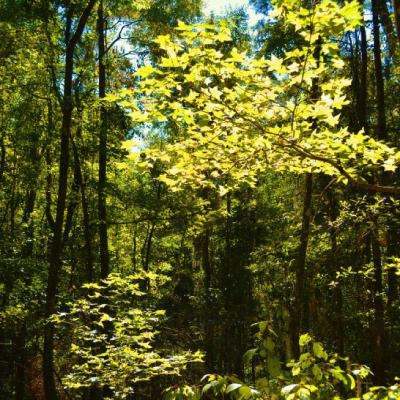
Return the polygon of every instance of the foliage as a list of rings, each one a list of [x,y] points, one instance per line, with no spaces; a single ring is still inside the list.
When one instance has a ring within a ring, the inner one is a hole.
[[[249,399],[300,400],[338,400],[343,399],[352,400],[361,399],[365,400],[374,399],[397,399],[399,394],[399,385],[370,387],[367,392],[361,394],[361,383],[372,373],[366,366],[354,366],[350,364],[348,359],[340,357],[336,354],[329,354],[320,342],[315,341],[309,334],[303,334],[299,340],[300,347],[302,351],[298,360],[292,360],[283,367],[275,348],[274,336],[268,329],[266,323],[262,322],[259,326],[259,331],[257,335],[259,347],[248,351],[244,356],[245,362],[254,366],[257,376],[253,385],[244,382],[233,376],[207,375],[201,380],[207,382],[203,387],[201,392],[195,387],[184,387],[176,389],[169,389],[166,393],[166,399],[198,399],[211,397],[217,399],[224,398],[229,394],[229,398],[241,400]]]
[[[174,190],[178,190],[183,186],[215,187],[222,195],[244,181],[253,186],[259,175],[267,167],[278,171],[307,172],[322,172],[349,183],[358,181],[360,172],[373,166],[393,172],[400,157],[396,150],[360,132],[355,135],[340,125],[340,110],[348,103],[344,91],[351,82],[340,73],[344,65],[334,38],[359,25],[360,17],[357,1],[350,2],[341,7],[332,1],[321,1],[310,10],[301,6],[299,2],[286,2],[276,8],[275,14],[294,27],[305,43],[301,47],[285,53],[283,58],[272,57],[266,60],[250,58],[236,49],[223,53],[218,49],[231,39],[229,30],[223,25],[215,26],[205,24],[192,27],[181,23],[178,28],[178,40],[166,35],[158,38],[157,42],[165,54],[158,66],[145,66],[138,71],[139,87],[132,93],[138,100],[133,100],[131,116],[136,123],[174,122],[181,134],[177,142],[167,145],[165,151],[147,152],[149,161],[158,159],[167,164],[167,172],[159,178]],[[318,80],[318,94],[313,88]],[[129,91],[124,91],[121,96],[129,96]],[[130,106],[125,99],[123,105]]]
[[[179,375],[189,362],[201,361],[201,353],[178,352],[168,355],[161,349],[155,349],[155,338],[158,333],[157,328],[166,312],[159,310],[143,307],[146,294],[140,289],[141,283],[152,285],[160,278],[152,274],[123,277],[117,274],[111,274],[108,278],[99,283],[88,283],[83,286],[85,295],[71,303],[68,311],[60,313],[53,318],[55,322],[66,327],[66,333],[71,336],[70,359],[72,366],[71,372],[64,378],[64,385],[73,392],[77,391],[84,394],[81,389],[93,387],[112,389],[112,398],[124,399],[131,393],[139,382],[151,380],[154,376],[169,375]]]
[[[0,229],[0,399],[91,399],[103,397],[141,400],[166,399],[354,399],[375,400],[400,398],[397,376],[400,369],[400,262],[399,81],[399,42],[396,37],[400,13],[398,1],[280,0],[249,0],[259,22],[253,27],[245,6],[218,16],[203,15],[201,0],[0,0]],[[297,346],[299,332],[310,332],[301,337],[301,355]],[[204,364],[199,361],[198,348],[205,354]]]

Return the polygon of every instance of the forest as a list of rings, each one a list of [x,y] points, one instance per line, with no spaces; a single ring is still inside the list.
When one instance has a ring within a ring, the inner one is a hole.
[[[400,0],[186,0],[0,0],[0,400],[400,400]],[[224,12],[206,11],[209,5],[223,6]]]

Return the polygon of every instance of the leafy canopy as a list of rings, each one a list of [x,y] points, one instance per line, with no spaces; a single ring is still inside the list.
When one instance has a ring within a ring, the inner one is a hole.
[[[305,8],[297,1],[275,1],[274,16],[293,26],[301,38],[302,46],[286,53],[283,58],[272,57],[268,59],[253,58],[231,46],[231,34],[225,23],[189,25],[180,22],[174,37],[166,34],[155,40],[164,54],[157,66],[146,65],[137,71],[138,87],[121,93],[122,105],[132,110],[131,116],[136,123],[157,126],[161,124],[173,124],[178,134],[163,150],[155,149],[147,151],[147,162],[163,161],[167,170],[160,178],[175,190],[181,190],[184,186],[215,188],[223,195],[230,189],[245,182],[253,186],[259,174],[269,169],[280,171],[324,173],[345,182],[358,182],[362,174],[373,169],[396,170],[400,155],[392,148],[360,132],[355,134],[340,124],[340,111],[347,103],[345,92],[351,81],[343,77],[344,63],[340,56],[337,40],[347,31],[357,27],[361,20],[358,1],[349,1],[342,6],[331,0],[324,0],[310,8]]]

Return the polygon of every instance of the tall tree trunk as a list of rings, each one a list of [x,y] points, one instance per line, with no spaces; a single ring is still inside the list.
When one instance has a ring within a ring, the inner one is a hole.
[[[15,335],[13,339],[13,347],[15,362],[15,400],[26,400],[26,335],[26,322],[24,321],[16,330]]]
[[[378,139],[383,140],[387,140],[386,128],[385,105],[384,85],[384,81],[382,67],[381,51],[380,34],[379,17],[378,10],[378,0],[372,0],[373,26],[374,54],[374,61],[375,79],[376,93],[377,115],[377,135]]]
[[[143,264],[143,268],[145,271],[149,271],[149,267],[150,261],[151,252],[153,237],[156,225],[156,221],[152,221],[150,227],[149,232],[146,239],[145,256]]]
[[[338,260],[339,252],[337,238],[337,229],[335,225],[339,214],[338,203],[334,192],[330,187],[327,191],[329,222],[329,232],[331,244],[331,253],[330,272],[335,283],[333,289],[334,318],[332,318],[333,326],[333,331],[335,335],[335,342],[338,354],[344,354],[344,342],[345,334],[344,329],[343,306],[342,290],[341,289],[340,281],[335,282],[338,279],[336,275],[338,271]]]
[[[303,324],[305,296],[306,258],[309,238],[312,209],[312,201],[313,175],[310,173],[305,174],[302,219],[302,224],[300,238],[300,242],[295,261],[296,274],[295,289],[295,298],[294,309],[292,315],[291,330],[293,355],[296,359],[299,355],[299,337],[304,327]]]
[[[359,90],[360,91],[358,100],[358,104],[360,124],[362,128],[364,128],[365,133],[368,133],[368,124],[367,115],[368,111],[367,107],[368,91],[367,83],[368,75],[368,56],[367,41],[366,30],[364,24],[360,28],[360,33],[361,41],[360,45],[361,53],[360,83]]]
[[[68,179],[69,153],[69,139],[71,135],[72,117],[72,85],[74,65],[74,54],[75,48],[81,37],[85,26],[96,1],[97,0],[90,0],[83,12],[78,22],[77,27],[73,35],[71,37],[72,17],[71,9],[67,9],[67,19],[65,33],[65,38],[66,50],[65,54],[64,87],[62,110],[62,123],[60,139],[59,171],[56,216],[54,226],[54,232],[51,240],[49,252],[49,263],[46,294],[45,313],[46,323],[44,329],[43,362],[43,375],[45,396],[46,400],[57,400],[58,398],[54,376],[54,328],[52,324],[48,319],[56,311],[56,295],[60,271],[62,263],[63,237],[64,214],[66,205],[66,199]]]
[[[396,48],[397,42],[396,44],[396,39],[393,25],[388,8],[386,0],[378,0],[378,10],[385,32],[389,49],[389,52],[392,57],[395,56]]]
[[[210,228],[207,227],[201,238],[201,261],[204,273],[204,278],[206,302],[206,309],[205,340],[204,339],[206,357],[205,358],[205,363],[208,370],[213,372],[214,366],[214,322],[212,294],[212,268],[210,254]]]
[[[372,235],[372,250],[374,270],[374,326],[373,330],[374,336],[374,350],[375,378],[377,384],[383,384],[385,377],[383,364],[386,353],[384,349],[384,306],[382,298],[382,259],[380,246],[378,238],[378,229],[376,221],[374,221],[374,229]],[[379,140],[387,140],[385,106],[384,80],[382,68],[380,35],[379,14],[379,5],[378,0],[372,0],[373,31],[374,53],[375,86],[376,90],[377,118],[376,135]]]
[[[296,358],[300,355],[299,341],[299,337],[303,329],[308,329],[309,319],[308,293],[305,286],[306,272],[306,258],[309,239],[312,209],[313,173],[306,173],[304,180],[304,194],[303,201],[302,222],[299,247],[298,246],[295,262],[295,271],[296,275],[294,297],[294,309],[291,318],[291,336],[293,356]],[[310,100],[317,101],[319,93],[319,83],[317,77],[312,84]],[[317,67],[320,65],[320,60],[322,40],[320,37],[316,44],[313,55],[316,61]],[[312,120],[313,130],[317,128],[315,120]]]
[[[99,164],[98,187],[98,205],[99,227],[100,256],[101,278],[106,278],[109,272],[109,259],[108,236],[106,198],[107,170],[106,171],[107,157],[107,110],[102,104],[100,107],[100,121],[99,144]],[[97,28],[98,40],[98,54],[99,58],[98,75],[98,80],[99,98],[104,99],[106,92],[106,77],[105,54],[105,22],[103,4],[103,0],[100,0],[98,10]]]
[[[93,259],[91,239],[90,218],[89,211],[88,202],[86,194],[86,187],[83,176],[82,171],[78,150],[75,143],[71,137],[71,142],[72,146],[74,163],[74,173],[76,181],[80,189],[81,198],[81,202],[83,222],[84,240],[85,260],[86,278],[89,282],[93,281],[94,277],[94,272]]]
[[[382,259],[380,247],[378,239],[378,231],[375,224],[372,234],[372,253],[374,269],[373,297],[374,312],[373,335],[374,372],[375,383],[379,385],[383,385],[385,380],[384,361],[384,357],[385,353],[384,348],[384,305],[382,297],[383,293],[382,276]]]

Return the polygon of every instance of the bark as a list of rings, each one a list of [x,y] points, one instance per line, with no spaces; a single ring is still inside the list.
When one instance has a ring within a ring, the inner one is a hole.
[[[312,199],[313,177],[312,173],[307,173],[305,177],[304,186],[303,208],[302,215],[302,224],[300,238],[300,243],[297,252],[295,263],[296,273],[294,309],[292,315],[291,331],[293,356],[297,358],[300,352],[298,340],[303,328],[304,306],[306,295],[305,297],[306,257],[309,238],[312,208]]]
[[[378,0],[378,10],[380,18],[384,27],[385,32],[389,49],[390,56],[394,58],[396,51],[396,44],[397,46],[394,28],[390,15],[387,5],[386,0]]]
[[[78,203],[77,197],[79,192],[79,186],[77,180],[75,172],[74,175],[74,180],[72,186],[72,193],[70,194],[70,198],[68,204],[66,214],[64,231],[63,236],[63,248],[67,244],[71,230],[72,230],[74,216]]]
[[[372,254],[374,269],[373,291],[374,299],[373,297],[374,312],[373,335],[374,372],[374,379],[376,384],[383,385],[385,381],[384,360],[385,349],[384,348],[384,306],[382,297],[383,293],[382,276],[382,259],[380,246],[378,240],[378,233],[375,225],[372,235]]]
[[[34,229],[33,222],[31,218],[31,215],[34,209],[36,198],[37,192],[35,188],[30,188],[27,193],[22,221],[25,226],[24,228],[25,234],[25,242],[22,248],[22,256],[27,257],[31,256],[33,252],[34,236]]]
[[[330,223],[329,232],[331,244],[331,255],[330,266],[332,278],[336,283],[333,289],[334,316],[331,320],[333,323],[333,330],[338,354],[344,354],[344,340],[345,334],[344,329],[343,306],[343,299],[340,281],[337,281],[336,274],[338,271],[338,263],[339,251],[337,239],[337,229],[335,225],[339,215],[338,204],[335,194],[332,189],[328,189],[327,193],[328,205],[328,211]]]
[[[52,202],[51,190],[52,184],[52,176],[50,172],[51,164],[51,158],[49,150],[46,150],[46,180],[45,197],[46,201],[45,208],[45,212],[48,225],[54,234],[54,230],[55,224],[51,210]]]
[[[367,43],[366,30],[364,24],[360,28],[360,33],[361,41],[360,45],[361,53],[360,81],[360,91],[358,101],[360,124],[364,129],[365,133],[368,133],[367,112],[368,112],[367,107],[368,92],[367,91],[368,65],[368,54]]]
[[[13,342],[13,348],[15,360],[15,400],[25,400],[26,392],[26,369],[25,371],[26,363],[26,325],[24,321],[21,326],[16,329],[16,331]]]
[[[74,64],[74,51],[76,46],[82,35],[84,28],[94,6],[96,0],[90,0],[87,5],[78,21],[77,28],[71,37],[72,16],[70,10],[67,11],[67,18],[65,34],[65,38],[66,50],[65,54],[64,87],[62,110],[62,123],[60,139],[59,170],[56,215],[54,226],[54,232],[51,240],[49,252],[49,263],[46,294],[45,311],[44,315],[46,320],[56,311],[56,295],[60,271],[62,264],[63,236],[64,215],[66,204],[66,199],[68,179],[69,153],[69,139],[71,135],[72,117],[72,87]],[[57,400],[58,398],[54,375],[54,327],[48,320],[44,328],[43,361],[43,375],[45,396],[46,400]]]
[[[291,334],[293,357],[298,358],[300,354],[299,341],[299,337],[303,330],[308,328],[309,320],[308,292],[305,287],[306,271],[306,258],[309,239],[312,207],[313,175],[310,173],[305,174],[302,219],[302,224],[300,236],[300,241],[295,260],[295,271],[296,277],[294,295],[294,307],[291,319]],[[310,100],[315,102],[318,98],[319,92],[319,84],[318,79],[315,79],[312,86]],[[322,41],[319,37],[313,55],[316,60],[318,67],[320,63],[320,58]],[[315,120],[312,121],[313,129],[317,129]]]
[[[146,242],[145,257],[143,265],[144,270],[147,271],[149,270],[149,266],[151,253],[152,243],[154,233],[156,225],[156,223],[155,222],[151,222],[151,224],[147,238]]]
[[[392,212],[395,218],[390,223],[388,234],[388,241],[387,256],[389,257],[398,256],[400,247],[400,225],[397,221],[398,217],[398,214],[394,206]],[[392,268],[388,272],[388,309],[391,309],[393,303],[397,300],[398,296],[398,286],[396,270]]]
[[[107,220],[106,197],[107,172],[106,168],[107,160],[107,111],[104,106],[100,106],[100,121],[99,144],[99,164],[98,187],[98,205],[99,227],[100,263],[101,278],[106,278],[109,272],[109,259],[108,236]],[[97,27],[98,41],[99,64],[98,69],[98,79],[99,99],[104,98],[106,93],[106,77],[105,54],[105,22],[103,6],[103,0],[100,0],[98,11]]]
[[[80,190],[81,198],[82,215],[83,219],[84,243],[86,271],[86,277],[89,282],[94,280],[94,272],[93,259],[91,238],[90,219],[89,213],[88,202],[86,194],[86,185],[83,178],[82,170],[78,150],[75,143],[73,139],[71,138],[72,149],[73,153],[74,165],[74,172],[75,178]]]
[[[382,297],[383,286],[382,281],[382,260],[381,251],[378,239],[378,229],[376,221],[374,221],[374,231],[372,235],[372,250],[374,270],[374,325],[373,332],[375,375],[376,384],[383,384],[385,380],[384,362],[388,361],[385,347],[389,348],[389,343],[384,344],[384,305]],[[372,0],[373,31],[375,84],[377,112],[377,118],[376,135],[379,140],[387,140],[385,106],[385,102],[384,81],[382,67],[382,59],[380,37],[379,10],[379,4],[378,0]],[[382,178],[387,181],[387,175]]]
[[[206,312],[205,335],[204,343],[206,356],[205,357],[205,364],[208,371],[213,371],[214,367],[214,325],[213,321],[214,317],[213,313],[212,290],[212,268],[210,254],[210,229],[206,228],[205,234],[201,237],[201,261],[204,273],[204,280],[206,300]]]
[[[378,139],[383,140],[387,139],[386,128],[385,105],[384,85],[384,81],[382,69],[381,49],[380,36],[379,18],[378,9],[378,0],[372,0],[373,26],[374,54],[375,83],[376,89],[377,118],[377,135]]]

